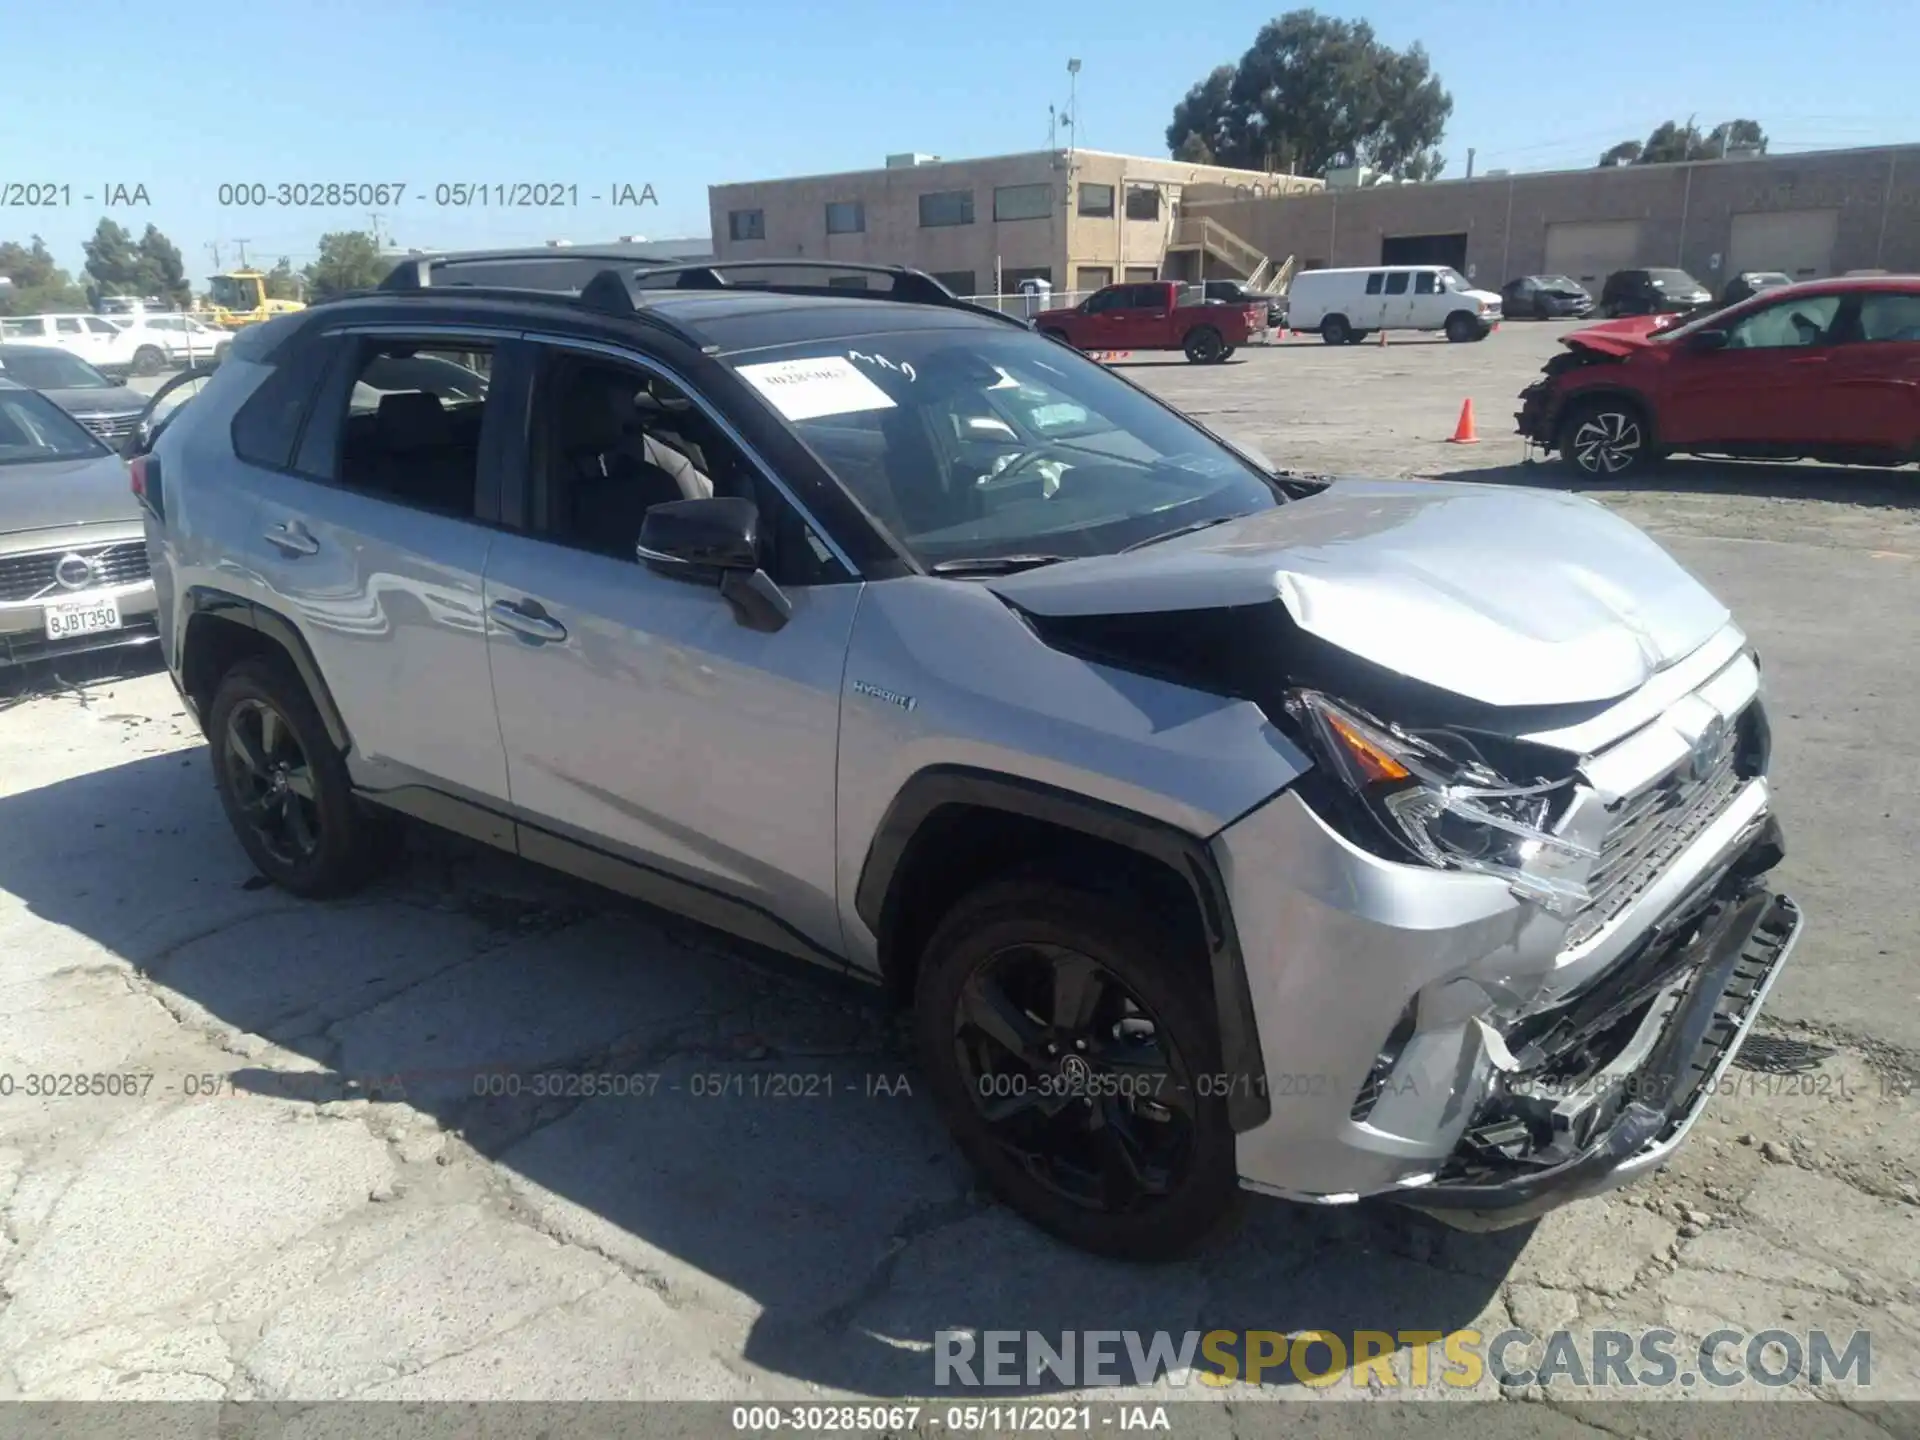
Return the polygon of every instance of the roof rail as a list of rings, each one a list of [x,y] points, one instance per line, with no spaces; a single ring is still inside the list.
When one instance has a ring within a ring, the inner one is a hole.
[[[693,262],[665,265],[636,264],[632,256],[600,249],[539,249],[409,257],[399,262],[377,288],[388,293],[470,286],[501,291],[524,290],[565,296],[587,309],[628,316],[645,307],[652,292],[742,289],[778,293],[886,300],[964,310],[1026,329],[1025,321],[960,298],[930,274],[904,266],[802,259],[767,259]],[[757,282],[737,285],[722,272],[742,271],[811,271],[882,275],[893,282],[886,290],[849,289],[820,285]],[[473,280],[454,279],[449,272],[468,268],[493,271]]]

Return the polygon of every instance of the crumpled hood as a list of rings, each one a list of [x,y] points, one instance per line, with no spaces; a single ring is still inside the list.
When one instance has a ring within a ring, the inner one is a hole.
[[[1434,482],[1342,481],[1316,494],[1240,520],[1127,553],[1070,561],[987,581],[989,588],[1015,607],[1045,617],[1143,614],[1282,603],[1297,627],[1366,661],[1473,700],[1500,706],[1571,704],[1620,697],[1695,649],[1730,619],[1726,608],[1644,532],[1592,501],[1560,493]]]
[[[0,465],[0,535],[92,524],[139,522],[143,513],[131,490],[126,463],[115,455],[40,463]]]
[[[1623,317],[1588,326],[1561,337],[1561,344],[1576,349],[1583,348],[1614,356],[1624,356],[1644,350],[1653,344],[1652,336],[1685,321],[1676,314],[1657,315]]]

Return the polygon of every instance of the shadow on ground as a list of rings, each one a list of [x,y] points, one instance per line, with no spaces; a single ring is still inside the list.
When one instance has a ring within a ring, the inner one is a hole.
[[[1674,458],[1622,479],[1598,481],[1575,475],[1555,459],[1450,471],[1442,478],[1462,482],[1532,486],[1596,494],[1679,492],[1822,501],[1871,507],[1915,508],[1920,505],[1920,471],[1910,467],[1894,470],[1811,464]]]
[[[1253,1200],[1235,1237],[1186,1262],[1149,1268],[1092,1259],[1042,1235],[976,1193],[926,1099],[898,1022],[873,993],[445,837],[414,835],[407,860],[372,893],[328,905],[302,903],[261,884],[228,833],[200,749],[148,756],[0,800],[0,884],[44,923],[88,935],[143,973],[180,1014],[191,1009],[309,1058],[314,1073],[258,1062],[233,1073],[236,1088],[310,1106],[353,1096],[427,1112],[490,1160],[521,1215],[551,1234],[609,1257],[723,1333],[708,1340],[769,1372],[877,1396],[930,1393],[934,1334],[941,1329],[1084,1330],[1447,1331],[1482,1323],[1529,1230],[1466,1236],[1395,1208],[1312,1210]]]

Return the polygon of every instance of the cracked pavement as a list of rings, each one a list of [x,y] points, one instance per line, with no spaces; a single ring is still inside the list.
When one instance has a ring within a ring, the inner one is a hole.
[[[1790,857],[1782,877],[1808,910],[1809,928],[1749,1057],[1729,1079],[1673,1168],[1641,1186],[1508,1233],[1466,1235],[1387,1206],[1309,1211],[1252,1200],[1235,1240],[1179,1265],[1143,1269],[1093,1259],[1053,1243],[977,1193],[931,1111],[896,1018],[865,990],[444,837],[416,834],[395,873],[354,901],[306,905],[260,884],[220,815],[200,738],[158,673],[62,690],[0,709],[0,1064],[16,1080],[0,1101],[0,1399],[389,1400],[794,1399],[928,1394],[937,1329],[1530,1330],[1670,1327],[1692,1343],[1716,1328],[1872,1331],[1872,1387],[1691,1390],[1680,1398],[1803,1398],[1831,1436],[1920,1433],[1895,1402],[1920,1392],[1920,990],[1912,970],[1914,821],[1890,798],[1920,791],[1903,727],[1915,700],[1914,569],[1872,555],[1916,548],[1908,511],[1864,541],[1843,506],[1821,542],[1766,543],[1766,565],[1753,561],[1753,497],[1722,496],[1720,521],[1639,491],[1614,501],[1666,516],[1663,539],[1738,609],[1767,661]],[[1698,1421],[1620,1419],[1617,1389],[1503,1386],[1490,1374],[1473,1387],[1423,1393],[1528,1401],[1524,1434],[1695,1434]],[[1262,1400],[1405,1399],[1404,1388],[1285,1385],[1178,1390],[1233,1435]],[[72,1073],[148,1076],[133,1094],[31,1097],[26,1075]],[[1290,346],[1209,384],[1251,384],[1295,356]],[[1176,400],[1205,376],[1147,377]]]

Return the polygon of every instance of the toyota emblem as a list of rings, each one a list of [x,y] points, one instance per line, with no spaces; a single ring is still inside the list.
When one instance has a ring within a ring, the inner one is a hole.
[[[60,586],[70,591],[83,589],[93,583],[95,576],[94,564],[86,557],[76,553],[68,553],[60,558],[55,566],[54,577]]]

